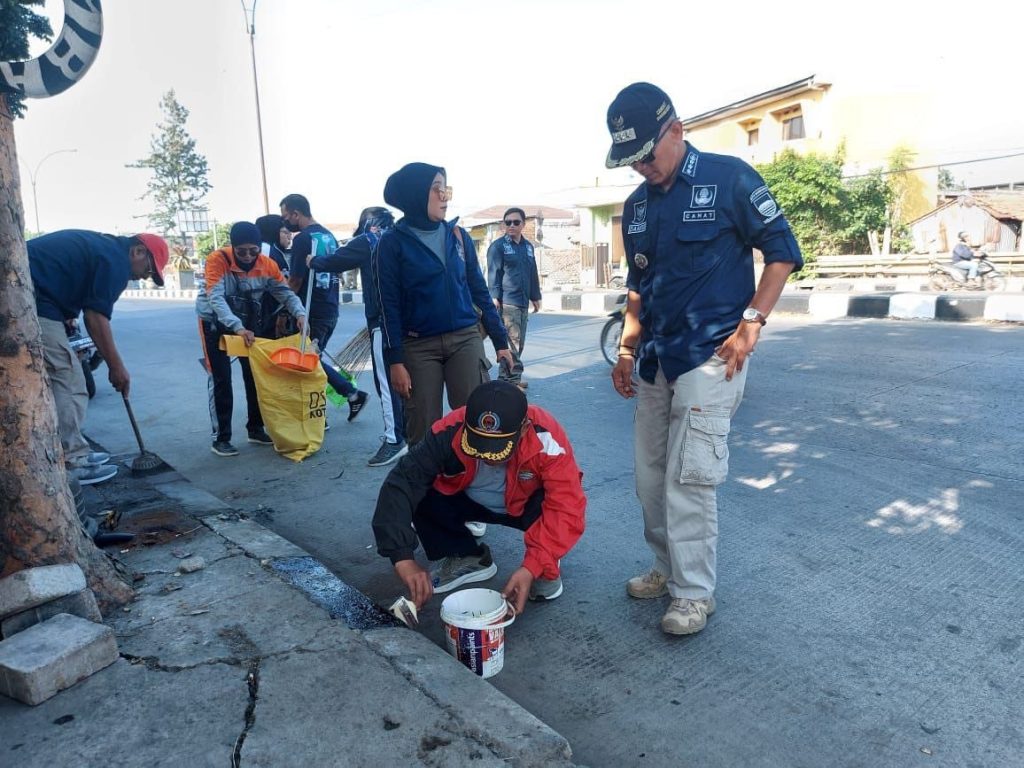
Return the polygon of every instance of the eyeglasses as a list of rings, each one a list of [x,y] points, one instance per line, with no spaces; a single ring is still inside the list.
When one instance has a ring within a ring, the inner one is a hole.
[[[235,246],[233,250],[236,255],[254,257],[258,256],[260,253],[260,247],[255,247]]]
[[[675,119],[670,119],[665,126],[660,132],[651,149],[648,153],[637,161],[636,164],[652,164],[655,160],[655,150],[662,139],[666,135],[668,131],[675,122]]]
[[[442,202],[450,201],[453,197],[453,188],[450,186],[433,185],[430,190],[437,194],[439,198]]]
[[[504,223],[506,227],[515,227],[523,225],[523,221],[519,219],[515,219],[513,220],[505,220]]]

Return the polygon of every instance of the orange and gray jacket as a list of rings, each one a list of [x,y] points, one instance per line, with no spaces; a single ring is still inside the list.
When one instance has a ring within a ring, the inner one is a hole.
[[[203,320],[212,323],[216,322],[236,333],[245,327],[245,323],[232,310],[230,299],[243,297],[258,304],[265,294],[271,294],[294,317],[304,317],[306,313],[298,297],[288,286],[277,264],[267,256],[260,254],[255,263],[248,271],[242,270],[235,262],[232,248],[228,246],[211,253],[206,260],[205,275],[205,291],[199,291],[196,302],[196,313]]]

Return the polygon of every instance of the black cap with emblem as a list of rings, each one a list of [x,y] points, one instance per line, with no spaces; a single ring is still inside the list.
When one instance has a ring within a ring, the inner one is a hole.
[[[481,384],[472,391],[467,401],[463,433],[461,439],[461,448],[467,455],[487,461],[502,462],[509,458],[517,442],[527,414],[527,400],[520,388],[505,381],[496,380]]]
[[[669,97],[659,87],[639,81],[628,86],[619,92],[607,111],[607,125],[612,138],[612,145],[606,160],[606,167],[612,168],[630,165],[638,161],[651,151],[665,123],[675,118],[675,110]]]

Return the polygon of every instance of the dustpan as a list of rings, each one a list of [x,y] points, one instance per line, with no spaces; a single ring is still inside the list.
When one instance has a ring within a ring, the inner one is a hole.
[[[305,305],[307,313],[307,317],[303,324],[299,350],[289,346],[272,352],[270,359],[274,364],[288,369],[306,373],[314,371],[320,364],[319,355],[314,352],[305,352],[309,336],[309,311],[315,274],[311,269],[307,274],[308,287]],[[312,244],[313,255],[316,255],[317,240],[313,239]]]

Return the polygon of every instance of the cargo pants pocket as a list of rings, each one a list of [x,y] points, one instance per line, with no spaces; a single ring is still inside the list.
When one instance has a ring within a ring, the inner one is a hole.
[[[727,439],[730,429],[730,414],[727,408],[706,408],[701,411],[690,409],[687,413],[684,437],[682,443],[679,481],[684,484],[717,485],[723,482],[727,477],[729,452]]]

